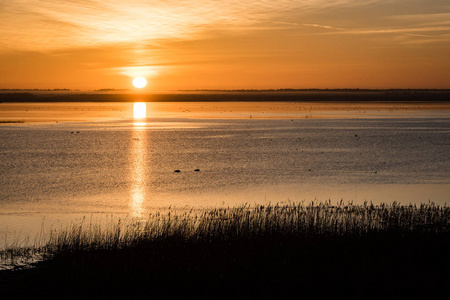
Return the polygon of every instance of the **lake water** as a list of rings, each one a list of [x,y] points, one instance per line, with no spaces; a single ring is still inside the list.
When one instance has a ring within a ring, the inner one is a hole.
[[[352,201],[357,204],[368,200],[376,203],[397,201],[406,204],[432,201],[441,205],[448,203],[450,192],[450,110],[412,109],[410,105],[384,105],[327,104],[268,103],[149,103],[133,112],[133,103],[72,103],[4,104],[0,105],[0,183],[0,240],[8,244],[39,233],[42,223],[47,228],[72,221],[83,216],[102,214],[142,218],[152,211],[169,207],[183,209],[258,203],[298,201]]]

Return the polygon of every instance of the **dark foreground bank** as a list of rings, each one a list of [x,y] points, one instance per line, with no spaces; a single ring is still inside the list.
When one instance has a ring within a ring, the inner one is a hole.
[[[94,226],[75,226],[53,238],[47,249],[47,260],[33,269],[0,272],[0,291],[5,297],[78,298],[124,299],[135,298],[280,298],[334,298],[340,296],[351,298],[448,298],[450,273],[449,243],[450,233],[450,209],[429,204],[418,206],[382,205],[300,205],[290,204],[285,206],[262,206],[212,210],[200,215],[191,213],[151,216],[147,222],[123,226],[118,225],[106,232]]]

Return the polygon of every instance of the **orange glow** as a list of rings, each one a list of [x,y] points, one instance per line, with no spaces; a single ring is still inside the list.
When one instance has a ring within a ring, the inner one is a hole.
[[[89,6],[82,1],[29,1],[4,1],[0,14],[0,89],[31,88],[49,89],[57,88],[80,89],[130,89],[130,78],[148,78],[152,91],[192,89],[256,89],[279,88],[450,88],[448,77],[450,66],[448,51],[450,44],[449,8],[445,1],[433,0],[419,0],[412,4],[407,1],[368,1],[350,0],[328,1],[321,0],[305,1],[240,1],[236,0],[160,1],[131,0],[91,1]],[[150,90],[141,84],[136,87]]]

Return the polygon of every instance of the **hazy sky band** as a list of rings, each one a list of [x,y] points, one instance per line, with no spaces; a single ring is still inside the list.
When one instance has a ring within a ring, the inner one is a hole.
[[[326,87],[356,87],[351,75],[345,81],[342,72],[365,72],[365,80],[355,83],[367,87],[423,87],[420,83],[430,87],[449,87],[449,83],[442,78],[449,71],[450,27],[450,6],[447,1],[432,0],[406,1],[401,0],[379,1],[344,0],[340,1],[309,0],[247,1],[226,0],[168,1],[119,0],[101,1],[7,0],[0,4],[0,62],[5,62],[0,74],[2,88],[25,86],[30,87],[56,86],[74,88],[91,88],[108,86],[128,87],[128,76],[155,76],[151,89],[204,88]],[[42,72],[43,65],[58,69],[58,64],[71,63],[65,80],[49,77],[46,83],[43,79],[36,80],[34,73]],[[20,72],[12,78],[7,75],[14,67],[14,60],[27,60],[27,65],[18,64],[22,68],[30,68],[29,72]],[[436,74],[425,82],[409,71],[421,69],[423,74]],[[92,76],[89,84],[78,78],[84,71]],[[237,81],[230,77],[232,70],[236,72],[245,71]],[[277,80],[259,74],[269,71],[276,73]],[[385,72],[395,75],[393,79],[383,81]],[[378,70],[384,59],[389,70]],[[214,80],[210,80],[213,72],[218,77]],[[170,78],[179,82],[177,87]]]

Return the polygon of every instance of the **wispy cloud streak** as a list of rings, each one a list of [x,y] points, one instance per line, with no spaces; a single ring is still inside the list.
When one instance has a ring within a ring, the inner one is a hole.
[[[450,31],[450,26],[435,26],[431,27],[422,27],[404,28],[400,28],[378,29],[366,29],[346,30],[330,33],[323,33],[323,35],[332,34],[352,34],[356,35],[373,34],[385,34],[394,33],[427,32],[446,31]]]
[[[386,16],[381,19],[387,24],[383,25],[374,25],[370,27],[352,28],[344,28],[326,25],[314,24],[294,24],[299,25],[326,29],[330,29],[326,32],[306,33],[306,35],[320,35],[324,36],[331,35],[382,35],[386,37],[392,36],[403,37],[400,40],[405,43],[414,44],[423,44],[425,43],[449,41],[450,31],[450,13],[432,13],[428,14],[411,14],[391,16]],[[392,20],[388,23],[386,20]]]
[[[329,25],[317,24],[300,23],[286,22],[282,22],[279,21],[274,23],[277,24],[292,26],[298,27],[299,26],[311,27],[318,28],[334,30],[345,30],[342,28]]]

